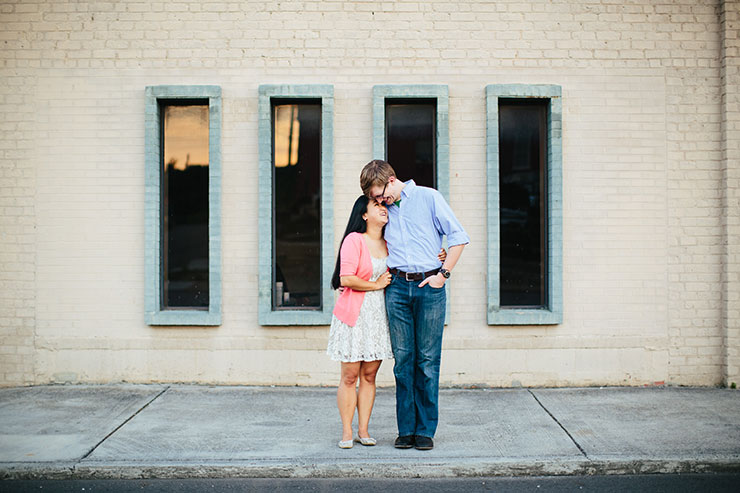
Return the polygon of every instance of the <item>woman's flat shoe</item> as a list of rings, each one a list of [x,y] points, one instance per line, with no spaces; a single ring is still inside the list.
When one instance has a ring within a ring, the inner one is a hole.
[[[338,444],[339,448],[345,449],[349,449],[353,447],[353,440],[351,439],[349,440],[339,441]]]
[[[370,437],[364,438],[359,436],[355,438],[355,442],[359,443],[364,446],[372,446],[376,445],[377,442],[375,438]]]

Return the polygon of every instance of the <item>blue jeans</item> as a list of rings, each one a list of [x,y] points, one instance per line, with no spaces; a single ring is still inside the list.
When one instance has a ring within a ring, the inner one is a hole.
[[[385,291],[386,309],[389,321],[390,336],[395,360],[394,369],[396,384],[396,413],[399,436],[414,435],[433,437],[437,428],[438,416],[439,373],[446,304],[445,288],[434,288],[428,285],[418,288],[420,281],[407,281],[396,274]]]

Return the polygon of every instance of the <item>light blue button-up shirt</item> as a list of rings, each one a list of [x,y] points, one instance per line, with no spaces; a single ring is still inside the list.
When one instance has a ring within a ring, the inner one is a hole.
[[[401,205],[394,204],[388,207],[389,220],[384,231],[389,253],[387,261],[388,268],[396,268],[406,272],[424,272],[439,268],[441,264],[437,257],[442,244],[443,235],[447,235],[448,247],[469,243],[469,238],[444,198],[437,190],[427,187],[417,186],[413,180],[408,180],[401,193]]]

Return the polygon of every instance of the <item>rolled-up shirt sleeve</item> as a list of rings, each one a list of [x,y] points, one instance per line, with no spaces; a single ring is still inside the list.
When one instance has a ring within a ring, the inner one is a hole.
[[[467,244],[470,242],[469,238],[463,227],[454,214],[449,205],[441,194],[438,192],[434,194],[434,217],[435,225],[440,232],[447,236],[448,247]]]
[[[360,256],[360,246],[356,240],[356,236],[352,235],[345,238],[340,249],[340,276],[352,276],[357,274]]]

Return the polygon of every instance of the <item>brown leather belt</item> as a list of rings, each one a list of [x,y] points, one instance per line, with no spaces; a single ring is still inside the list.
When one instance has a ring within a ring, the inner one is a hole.
[[[392,275],[397,275],[402,277],[407,281],[421,281],[429,277],[438,273],[440,269],[436,269],[425,272],[413,273],[409,273],[401,271],[395,268],[391,268],[389,271]]]

